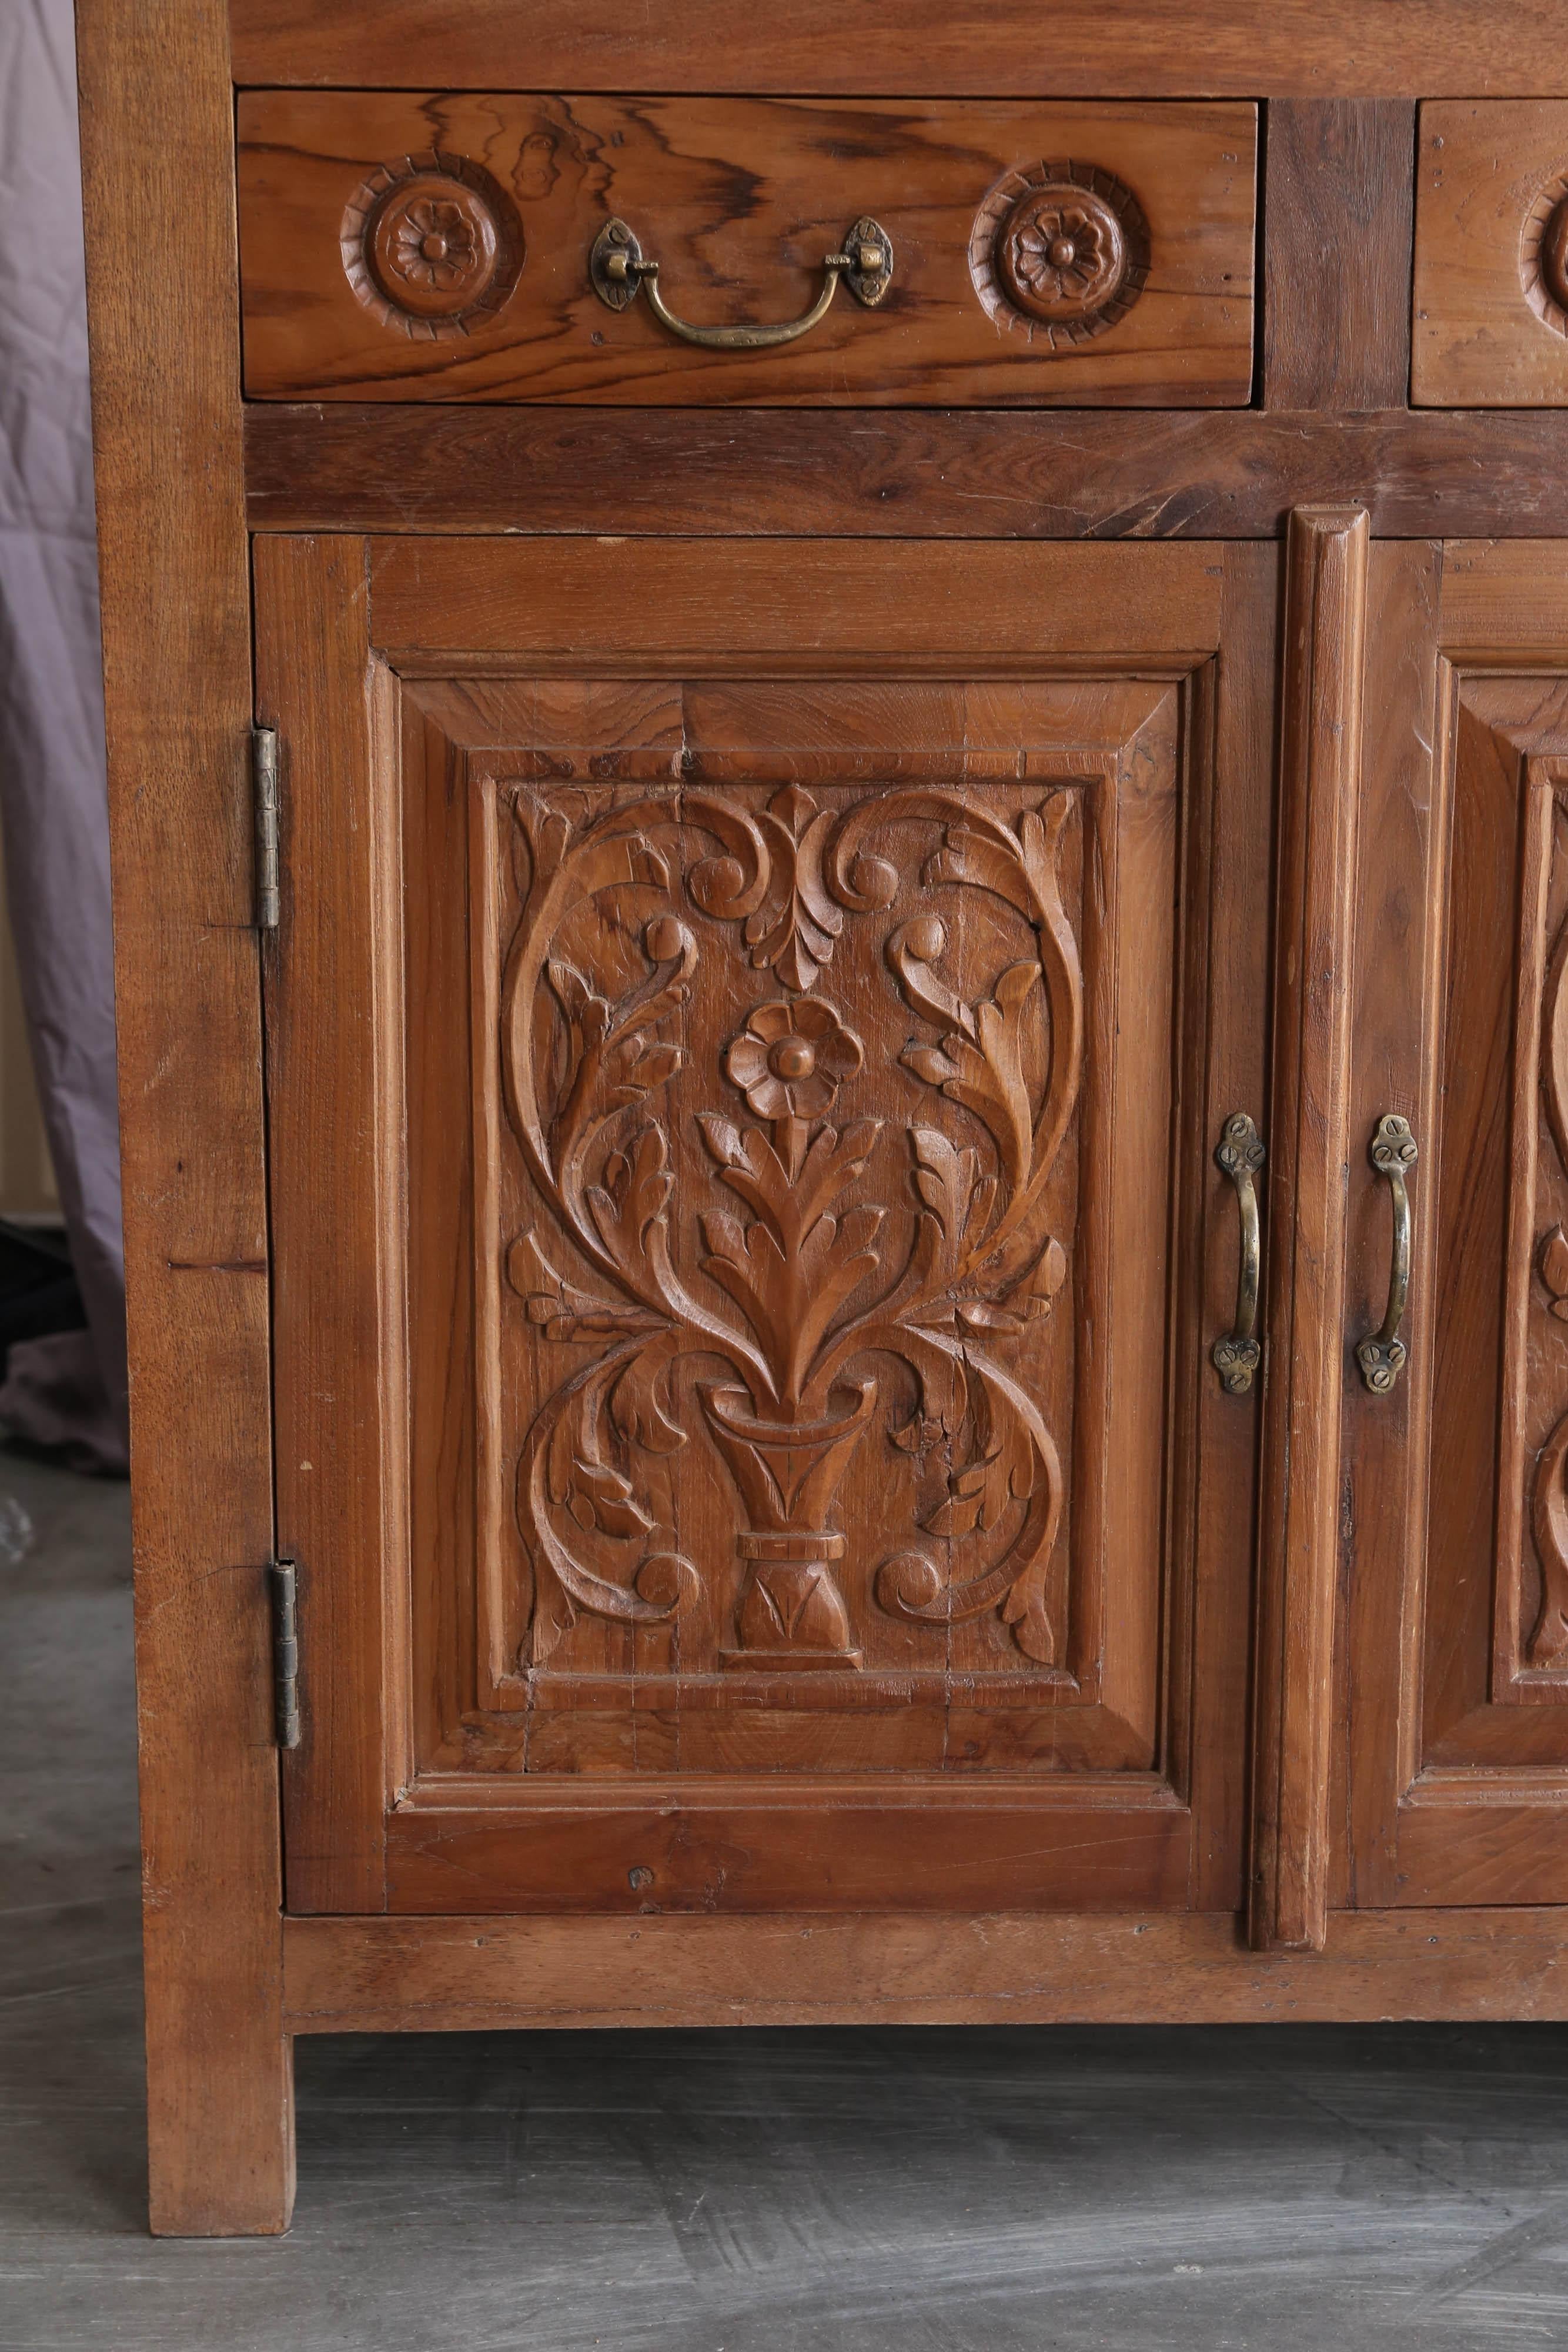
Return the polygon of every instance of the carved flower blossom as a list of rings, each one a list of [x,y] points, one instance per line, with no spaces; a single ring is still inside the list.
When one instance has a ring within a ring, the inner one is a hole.
[[[860,1068],[863,1056],[860,1041],[843,1025],[831,1004],[810,996],[791,1002],[779,1000],[758,1006],[750,1014],[746,1030],[730,1044],[724,1062],[728,1077],[743,1091],[753,1115],[767,1120],[818,1118],[828,1112],[842,1082]]]
[[[1038,299],[1064,303],[1085,294],[1096,279],[1105,261],[1101,226],[1084,211],[1066,205],[1040,210],[1018,235],[1011,259],[1014,275]]]
[[[458,285],[476,264],[477,247],[473,226],[458,204],[425,197],[410,205],[396,229],[394,247],[395,267],[409,284],[446,289]]]

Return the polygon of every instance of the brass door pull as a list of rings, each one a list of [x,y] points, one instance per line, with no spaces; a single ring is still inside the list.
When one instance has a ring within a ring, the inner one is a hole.
[[[1355,1351],[1366,1388],[1376,1395],[1392,1391],[1407,1360],[1408,1349],[1398,1335],[1407,1302],[1411,1268],[1412,1215],[1406,1179],[1417,1161],[1418,1150],[1407,1119],[1390,1112],[1378,1120],[1368,1150],[1373,1167],[1389,1179],[1394,1221],[1393,1247],[1386,1313],[1381,1329],[1359,1341]]]
[[[658,283],[659,262],[644,257],[638,238],[623,220],[612,217],[600,232],[590,255],[590,280],[602,302],[618,312],[628,308],[643,286],[653,314],[673,334],[694,345],[714,350],[757,350],[788,343],[808,333],[827,313],[841,279],[856,300],[865,307],[875,307],[888,289],[894,264],[891,241],[879,223],[866,215],[855,223],[844,241],[844,248],[823,257],[824,283],[815,301],[802,316],[790,321],[768,325],[696,326],[677,317],[664,303]]]
[[[1265,1162],[1265,1150],[1251,1118],[1241,1111],[1227,1118],[1215,1155],[1217,1164],[1235,1183],[1240,1217],[1241,1242],[1234,1328],[1215,1343],[1210,1357],[1227,1392],[1239,1395],[1249,1392],[1260,1360],[1260,1344],[1256,1335],[1260,1283],[1260,1223],[1254,1176]]]

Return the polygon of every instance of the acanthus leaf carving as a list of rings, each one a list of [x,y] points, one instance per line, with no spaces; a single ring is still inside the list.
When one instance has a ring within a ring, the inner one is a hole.
[[[1561,1164],[1568,1172],[1568,922],[1566,919],[1559,931],[1547,965],[1542,1010],[1542,1081],[1548,1121]]]
[[[528,850],[526,894],[505,982],[507,1106],[538,1190],[614,1303],[567,1284],[538,1249],[513,1280],[548,1337],[615,1337],[616,1347],[546,1401],[524,1452],[517,1506],[539,1583],[531,1654],[537,1664],[578,1609],[639,1625],[667,1618],[690,1593],[695,1570],[672,1552],[651,1550],[628,1580],[598,1555],[660,1536],[634,1464],[685,1444],[673,1373],[681,1358],[721,1360],[727,1374],[692,1391],[747,1509],[735,1664],[857,1666],[862,1657],[833,1570],[846,1542],[831,1523],[836,1490],[871,1422],[877,1357],[900,1360],[916,1384],[916,1413],[887,1434],[920,1474],[934,1451],[947,1458],[947,1493],[920,1522],[944,1559],[918,1550],[885,1562],[873,1582],[884,1609],[934,1625],[997,1611],[1027,1656],[1052,1664],[1056,1647],[1044,1594],[1065,1492],[1059,1457],[1038,1406],[990,1351],[1049,1313],[1066,1276],[1066,1253],[1039,1228],[1041,1199],[1075,1106],[1082,1055],[1082,979],[1060,888],[1060,847],[1077,794],[1060,788],[1009,826],[958,793],[925,786],[883,790],[835,813],[789,786],[758,816],[705,793],[627,802],[577,824],[522,792],[513,805]],[[826,997],[807,992],[831,959],[846,917],[892,906],[899,869],[868,846],[873,829],[914,821],[940,830],[921,877],[925,887],[987,890],[1026,922],[1036,951],[1007,961],[971,1003],[937,970],[949,934],[935,915],[896,927],[883,950],[905,1003],[938,1036],[909,1040],[897,1060],[971,1118],[989,1150],[912,1121],[909,1178],[918,1212],[904,1263],[884,1268],[880,1240],[888,1209],[860,1194],[884,1119],[828,1118],[865,1064],[865,1048]],[[684,1066],[685,1045],[664,1032],[690,1000],[697,943],[669,905],[668,864],[649,836],[661,824],[706,834],[718,850],[685,866],[691,904],[715,920],[740,922],[753,968],[770,970],[797,993],[755,1006],[719,1058],[755,1123],[714,1108],[692,1113],[717,1184],[739,1205],[675,1202],[669,1131],[656,1100]],[[622,930],[649,890],[665,897],[640,930],[642,971],[617,948],[618,991],[598,981],[556,940],[601,898]],[[700,1271],[736,1315],[711,1307],[675,1270],[671,1217],[701,1237]],[[947,1559],[977,1543],[987,1556],[962,1577],[946,1573]],[[553,1045],[538,1051],[540,1003],[555,1005]]]
[[[1568,1663],[1568,1496],[1564,1492],[1564,1465],[1568,1459],[1568,1415],[1563,1413],[1552,1431],[1537,1460],[1532,1497],[1533,1531],[1541,1572],[1541,1597],[1523,1655],[1527,1667],[1553,1670]],[[1568,1175],[1568,920],[1560,925],[1546,964],[1542,1006],[1541,1082],[1547,1121],[1562,1171]],[[1548,1297],[1548,1312],[1558,1320],[1568,1320],[1568,1239],[1560,1222],[1541,1238],[1535,1263]],[[1561,831],[1563,811],[1560,801],[1553,808],[1555,829]]]
[[[1548,1294],[1550,1313],[1559,1320],[1568,1319],[1568,1239],[1559,1223],[1543,1238],[1538,1250],[1538,1265],[1542,1284]]]
[[[1542,1601],[1527,1648],[1527,1664],[1535,1668],[1554,1668],[1568,1661],[1568,1496],[1564,1490],[1564,1466],[1568,1457],[1568,1414],[1560,1420],[1541,1453],[1536,1470],[1533,1500],[1534,1532],[1542,1571]]]

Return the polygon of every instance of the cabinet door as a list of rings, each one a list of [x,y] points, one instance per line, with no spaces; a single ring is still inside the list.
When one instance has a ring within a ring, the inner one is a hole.
[[[1366,1149],[1385,1113],[1406,1119],[1417,1154],[1406,1182],[1412,1223],[1412,1284],[1395,1385],[1370,1389],[1353,1365],[1347,1373],[1344,1521],[1354,1573],[1346,1660],[1352,1731],[1351,1893],[1362,1904],[1538,1903],[1568,1901],[1568,546],[1453,546],[1376,550],[1369,746],[1356,988],[1355,1147],[1350,1171],[1352,1342],[1384,1324],[1395,1223],[1388,1180],[1372,1166]]]
[[[1239,1903],[1255,1395],[1225,1393],[1208,1359],[1237,1292],[1238,1202],[1211,1154],[1227,1116],[1262,1108],[1274,550],[347,540],[257,542],[258,696],[281,737],[286,896],[267,984],[281,1545],[299,1562],[303,1744],[285,1766],[291,1907],[551,1910],[1232,1906]]]

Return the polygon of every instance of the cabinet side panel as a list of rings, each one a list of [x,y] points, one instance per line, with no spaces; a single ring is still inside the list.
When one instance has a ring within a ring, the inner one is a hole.
[[[167,2234],[272,2233],[286,2228],[293,2192],[289,2064],[280,2008],[279,1841],[264,1568],[272,1537],[267,1267],[257,956],[249,924],[249,625],[241,473],[227,43],[221,6],[81,0],[78,17],[114,877],[136,1554],[152,2227]]]

